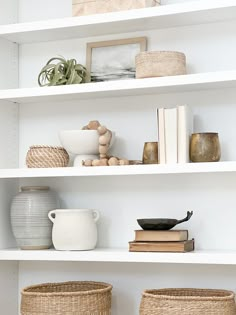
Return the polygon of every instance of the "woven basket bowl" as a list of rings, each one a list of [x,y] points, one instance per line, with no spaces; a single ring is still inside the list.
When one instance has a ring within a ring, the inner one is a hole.
[[[75,281],[76,282],[52,283],[48,283],[26,287],[21,292],[22,299],[21,300],[21,315],[65,315],[111,315],[111,296],[112,286],[109,284],[101,282]]]
[[[159,290],[145,290],[142,296],[140,307],[140,315],[204,315],[202,314],[211,315],[236,315],[236,307],[234,297],[234,293],[230,291],[224,290],[202,289],[161,289]]]
[[[136,69],[136,78],[141,78],[169,76],[182,75],[186,74],[186,58],[184,54],[180,52],[168,51],[155,51],[151,52],[142,52],[137,55],[135,59]]]
[[[65,167],[68,165],[69,161],[69,156],[67,152],[63,147],[44,146],[38,145],[34,145],[36,146],[31,146],[27,153],[26,159],[26,163],[27,167],[32,168],[48,168],[61,167]]]

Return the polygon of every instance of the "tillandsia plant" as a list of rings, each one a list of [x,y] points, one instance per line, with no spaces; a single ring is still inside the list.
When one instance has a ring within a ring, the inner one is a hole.
[[[41,87],[46,86],[50,86],[65,85],[85,83],[90,81],[90,76],[88,72],[84,66],[80,64],[79,65],[75,59],[66,60],[64,57],[55,57],[50,59],[47,63],[42,69],[38,77],[38,83]]]

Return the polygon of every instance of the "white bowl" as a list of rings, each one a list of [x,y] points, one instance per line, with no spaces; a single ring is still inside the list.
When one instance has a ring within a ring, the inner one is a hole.
[[[63,130],[59,132],[59,136],[62,146],[70,153],[78,155],[98,155],[99,153],[99,135],[97,131],[98,130]],[[114,143],[115,133],[112,132],[112,140],[110,146]]]

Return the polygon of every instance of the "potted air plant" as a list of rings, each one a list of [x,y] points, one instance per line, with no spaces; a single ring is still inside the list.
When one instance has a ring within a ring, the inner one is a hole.
[[[38,77],[38,83],[41,87],[48,86],[66,85],[75,84],[86,83],[90,81],[90,76],[86,68],[82,65],[77,63],[76,59],[71,59],[67,60],[63,57],[52,57],[42,69]]]

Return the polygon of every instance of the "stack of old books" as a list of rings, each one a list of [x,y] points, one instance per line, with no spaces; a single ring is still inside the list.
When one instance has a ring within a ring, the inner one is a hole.
[[[135,240],[130,242],[129,243],[129,251],[132,252],[188,252],[194,250],[194,239],[188,240],[188,230],[135,230]]]

